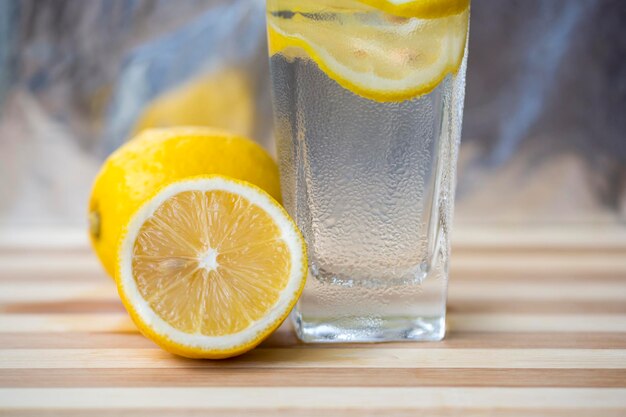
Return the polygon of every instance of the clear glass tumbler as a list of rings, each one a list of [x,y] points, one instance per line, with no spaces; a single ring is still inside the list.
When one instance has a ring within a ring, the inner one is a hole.
[[[304,293],[292,315],[299,338],[308,342],[415,340],[440,340],[444,337],[451,225],[464,96],[470,0],[267,0],[267,14],[275,129],[284,203],[302,231],[308,246],[309,274]]]

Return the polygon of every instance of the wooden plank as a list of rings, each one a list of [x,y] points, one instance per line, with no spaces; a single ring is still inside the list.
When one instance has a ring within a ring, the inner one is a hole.
[[[62,283],[58,282],[42,283],[22,283],[0,284],[0,302],[44,302],[70,300],[115,300],[119,298],[114,283],[110,280],[102,280],[102,282],[95,283],[85,282]]]
[[[468,313],[483,314],[538,314],[547,315],[554,314],[599,315],[615,314],[626,315],[626,302],[620,301],[579,301],[557,302],[546,300],[502,300],[476,301],[469,299],[458,299],[452,296],[448,302],[448,312],[455,315]],[[0,302],[0,314],[74,314],[103,313],[122,313],[126,310],[118,299],[102,300],[78,300],[27,302]]]
[[[13,283],[27,283],[25,282],[41,283],[60,282],[58,283],[77,282],[83,283],[86,282],[96,282],[101,283],[107,280],[113,281],[103,270],[96,268],[91,268],[84,270],[65,270],[61,269],[51,270],[43,270],[39,268],[35,268],[34,270],[22,269],[8,270],[8,271],[0,269],[0,282]]]
[[[397,349],[429,349],[433,348],[444,349],[450,348],[475,349],[491,348],[496,349],[569,349],[626,349],[626,333],[560,333],[557,338],[552,332],[522,333],[503,332],[499,333],[477,332],[459,332],[451,331],[442,342],[398,342],[386,343],[381,346]],[[47,333],[2,333],[0,340],[0,349],[82,349],[86,348],[115,349],[138,348],[158,348],[153,342],[138,333],[76,332],[62,333],[49,332]],[[290,325],[286,324],[262,343],[261,347],[273,348],[314,349],[343,349],[364,348],[363,344],[350,343],[332,344],[304,344],[295,337]]]
[[[593,315],[581,314],[548,315],[536,314],[448,314],[449,331],[502,332],[626,332],[626,316],[617,314],[606,315],[602,314]],[[137,332],[136,328],[126,313],[94,313],[80,314],[9,314],[0,315],[0,333],[73,332]]]
[[[541,273],[545,275],[555,273],[577,275],[583,274],[591,275],[598,274],[602,275],[626,272],[626,260],[623,255],[623,251],[611,252],[573,254],[569,252],[559,253],[551,253],[529,254],[510,252],[497,254],[485,252],[453,253],[451,262],[454,274],[458,273],[482,271],[484,273],[490,273],[522,270],[529,274]],[[94,255],[83,251],[75,251],[62,254],[42,254],[35,256],[29,253],[21,254],[0,254],[0,278],[9,276],[13,274],[27,274],[34,275],[63,272],[71,274],[81,273],[86,274],[102,274],[101,266]]]
[[[577,255],[570,253],[565,253],[561,255],[553,254],[545,254],[541,256],[529,256],[522,254],[501,254],[497,256],[483,253],[471,253],[464,256],[453,253],[451,258],[452,276],[456,274],[473,273],[492,274],[496,273],[504,275],[510,271],[524,272],[529,275],[540,275],[545,276],[553,274],[566,274],[572,276],[586,275],[587,276],[621,274],[626,274],[626,260],[621,251],[614,254],[609,253],[582,255]]]
[[[34,333],[39,332],[136,332],[138,331],[126,313],[90,313],[86,314],[34,314],[0,315],[0,333],[7,332]]]
[[[43,356],[41,349],[4,349],[0,358],[0,369],[111,368],[223,368],[227,367],[242,368],[433,368],[511,368],[556,369],[626,369],[626,350],[618,349],[422,349],[397,349],[378,346],[348,349],[314,349],[258,348],[238,358],[225,361],[197,361],[176,357],[161,350],[153,349],[48,349]]]
[[[587,271],[583,270],[553,270],[547,274],[540,269],[533,270],[521,268],[516,265],[510,268],[491,269],[485,268],[463,269],[457,266],[453,257],[450,275],[450,283],[455,283],[463,281],[480,282],[487,283],[493,281],[499,282],[503,281],[528,283],[530,285],[537,283],[551,283],[566,286],[572,283],[623,283],[626,278],[626,270]],[[88,282],[101,284],[106,281],[114,281],[101,270],[95,268],[88,271],[40,270],[32,271],[24,270],[5,273],[0,269],[0,283],[48,283],[53,282],[66,283],[70,282],[83,283]]]
[[[543,315],[560,314],[562,315],[569,314],[579,315],[612,314],[626,315],[626,302],[601,300],[593,301],[560,301],[556,302],[551,300],[513,300],[509,299],[495,300],[475,300],[464,297],[460,299],[453,294],[449,297],[447,310],[449,314],[457,315],[462,314],[526,314],[524,315],[537,314]],[[36,313],[37,311],[26,310],[25,312],[31,312]],[[2,312],[2,304],[0,304],[0,312]],[[99,308],[97,305],[93,308]]]
[[[125,310],[120,300],[115,298],[99,300],[97,299],[79,299],[73,300],[46,301],[30,302],[9,302],[0,302],[0,314],[69,314],[109,313],[124,313]],[[612,303],[599,303],[597,307],[598,312],[607,313],[617,313],[617,308],[623,304],[620,303],[613,303],[618,305],[614,308],[611,308]],[[580,306],[580,310],[586,307]],[[589,311],[593,308],[589,306]]]
[[[161,369],[141,368],[101,369],[64,368],[56,369],[0,369],[0,388],[7,388],[100,387],[217,387],[270,386],[317,387],[421,387],[432,386],[451,387],[455,386],[478,387],[588,387],[626,388],[626,369],[513,369],[509,368],[491,369],[482,368],[478,369],[456,368],[445,369],[367,368],[337,368],[293,369],[285,368],[269,369],[223,368],[200,369],[191,367],[165,372]]]
[[[88,408],[76,409],[61,408],[48,410],[30,409],[11,410],[4,413],[0,409],[0,416],[21,417],[82,417],[86,416],[109,417],[179,417],[183,416],[188,417],[275,417],[279,416],[300,417],[338,416],[349,417],[412,417],[426,413],[427,417],[483,417],[487,416],[516,417],[624,417],[624,410],[620,409],[599,408],[579,409],[570,408],[548,409],[515,409],[499,407],[495,408],[466,408],[456,407],[430,408],[426,409],[413,407],[404,408],[382,409],[378,407],[368,409],[356,407],[328,407],[321,409],[312,409],[289,407],[282,407],[278,409],[243,408],[237,409],[214,408],[208,409],[175,409],[161,408],[157,409],[145,408],[117,408],[112,410]]]
[[[477,268],[464,270],[456,266],[453,258],[451,266],[449,279],[451,283],[462,281],[479,282],[500,281],[521,282],[526,283],[530,286],[541,283],[551,283],[566,286],[571,283],[582,282],[589,284],[596,282],[600,283],[611,282],[623,283],[626,278],[626,273],[622,270],[589,271],[585,270],[553,270],[548,273],[543,272],[539,269],[535,270],[530,270],[516,265],[508,269],[503,268],[490,270]]]
[[[559,302],[576,301],[626,301],[626,282],[614,283],[580,282],[574,282],[566,284],[538,283],[531,285],[525,283],[503,280],[499,282],[485,282],[452,281],[449,285],[449,298],[456,299],[477,301],[526,300],[538,300]]]
[[[68,226],[61,226],[55,227],[47,226],[9,225],[3,224],[0,228],[0,252],[12,249],[20,249],[28,252],[32,252],[43,249],[62,250],[70,250],[78,248],[89,248],[89,240],[86,227]]]
[[[504,280],[488,282],[460,280],[450,282],[449,289],[450,300],[495,301],[509,300],[552,301],[566,302],[571,301],[617,301],[626,303],[626,280],[619,282],[571,282],[566,285],[557,283],[547,283],[543,282],[532,285],[522,282]],[[0,302],[48,302],[70,300],[117,300],[118,296],[114,283],[110,280],[104,280],[98,283],[84,282],[76,282],[62,283],[58,282],[42,283],[0,283]]]
[[[567,285],[578,282],[591,283],[623,283],[626,278],[626,271],[622,269],[592,271],[586,270],[552,270],[547,274],[540,269],[528,269],[521,267],[516,263],[508,267],[492,268],[464,268],[456,262],[457,258],[454,254],[451,265],[450,282],[454,283],[464,281],[479,282],[502,281],[519,282],[531,284],[548,283]],[[47,284],[51,282],[66,283],[93,283],[101,284],[114,281],[101,269],[96,267],[86,270],[46,270],[38,267],[34,270],[24,269],[18,269],[10,271],[3,271],[0,267],[0,283],[38,283]]]
[[[626,226],[612,223],[592,224],[587,223],[552,225],[547,224],[529,225],[480,224],[462,223],[455,225],[452,234],[452,240],[453,248],[472,248],[476,250],[496,250],[504,248],[518,253],[526,249],[540,249],[544,251],[557,250],[575,251],[580,250],[585,251],[590,249],[600,251],[615,250],[626,251]]]
[[[510,314],[461,314],[448,314],[449,331],[508,332],[550,332],[554,333],[565,332],[626,332],[626,317],[619,315],[544,315],[540,314],[534,315]]]
[[[510,248],[517,251],[524,248],[532,248],[561,249],[574,250],[580,248],[598,248],[602,250],[614,248],[626,251],[626,227],[612,222],[583,223],[520,225],[499,223],[495,225],[490,223],[458,222],[452,231],[452,242],[454,247],[469,247],[483,250],[493,248]],[[89,248],[88,236],[85,228],[76,226],[46,227],[37,226],[33,227],[9,227],[5,226],[0,229],[0,251],[11,249],[19,249],[30,252],[41,250],[72,249]]]
[[[92,254],[87,254],[83,252],[70,252],[63,254],[48,254],[37,256],[33,256],[27,253],[21,256],[13,254],[4,255],[0,256],[0,277],[8,275],[14,272],[27,272],[31,274],[45,274],[52,271],[91,273],[100,271],[101,267],[96,257]]]
[[[293,408],[322,410],[335,407],[390,410],[407,408],[424,409],[454,408],[475,409],[557,409],[561,408],[598,409],[626,408],[626,388],[480,388],[433,388],[429,387],[409,388],[400,387],[386,388],[349,388],[337,387],[323,388],[309,387],[305,388],[291,387],[268,388],[262,387],[186,388],[101,388],[97,389],[79,388],[68,389],[54,388],[36,389],[8,388],[0,389],[0,402],[5,410],[24,409],[49,409],[53,408],[74,409],[153,409],[164,408],[219,409],[275,409]]]
[[[626,278],[626,270],[602,270],[598,271],[578,270],[553,270],[546,274],[542,269],[526,269],[515,266],[510,268],[480,269],[482,268],[463,269],[457,266],[453,260],[451,265],[450,282],[454,283],[463,281],[480,282],[500,281],[521,282],[531,285],[535,283],[551,283],[566,286],[572,283],[580,282],[587,283],[623,283]],[[74,282],[82,283],[89,282],[101,284],[105,281],[114,281],[98,268],[88,271],[67,271],[61,270],[53,271],[47,270],[42,272],[40,268],[35,271],[13,271],[5,275],[0,269],[0,282],[13,283],[24,283],[28,282],[43,283],[57,282],[61,283]]]
[[[87,348],[117,349],[134,348],[158,348],[155,344],[138,332],[129,333],[107,332],[71,332],[60,334],[56,332],[28,333],[19,332],[14,333],[2,333],[0,336],[0,350],[5,349],[64,349]]]
[[[468,255],[465,259],[460,255],[454,254],[452,258],[450,276],[452,282],[464,281],[511,280],[528,283],[539,282],[562,284],[566,282],[623,282],[626,275],[626,267],[624,263],[623,256],[611,258],[608,263],[600,262],[601,266],[597,267],[583,260],[572,262],[574,254],[561,258],[534,262],[531,255],[525,259],[502,259],[498,254],[484,257]],[[57,282],[62,283],[73,282],[82,283],[89,282],[100,283],[112,281],[95,261],[85,260],[93,256],[85,254],[79,262],[70,261],[66,263],[57,261],[48,267],[40,264],[28,265],[28,260],[16,262],[12,265],[0,265],[0,283],[23,283],[27,282],[44,283]]]

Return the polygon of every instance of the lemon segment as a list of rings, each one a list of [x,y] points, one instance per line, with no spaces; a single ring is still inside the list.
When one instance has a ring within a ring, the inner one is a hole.
[[[466,6],[460,12],[435,18],[396,17],[381,13],[370,7],[373,12],[359,12],[329,7],[316,14],[301,12],[269,12],[268,17],[268,40],[270,56],[279,54],[290,60],[298,58],[311,59],[331,78],[347,89],[366,98],[380,102],[408,100],[430,92],[448,75],[457,72],[464,57],[468,27],[469,10]],[[409,3],[383,1],[398,7],[408,7]],[[283,5],[283,0],[272,2],[278,7]],[[445,10],[457,11],[451,6]],[[296,0],[288,0],[287,6]]]
[[[306,259],[304,242],[296,226],[279,204],[263,191],[247,183],[218,176],[210,176],[179,181],[167,186],[144,204],[133,217],[125,230],[119,247],[116,280],[121,298],[134,321],[144,334],[168,351],[187,357],[220,358],[237,355],[254,347],[280,325],[294,305],[303,289],[306,273]]]

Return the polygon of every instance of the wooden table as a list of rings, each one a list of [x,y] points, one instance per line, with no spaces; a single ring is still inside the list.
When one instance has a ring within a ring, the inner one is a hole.
[[[0,415],[23,416],[81,416],[85,415],[126,416],[324,416],[472,416],[493,415],[516,416],[626,416],[626,231],[615,227],[551,230],[546,229],[495,231],[477,227],[461,229],[455,234],[449,301],[449,334],[441,343],[397,343],[358,345],[303,345],[296,340],[289,326],[284,326],[254,351],[239,358],[223,361],[189,360],[171,356],[137,333],[119,302],[112,282],[101,272],[89,249],[81,244],[52,245],[4,237],[0,245]]]

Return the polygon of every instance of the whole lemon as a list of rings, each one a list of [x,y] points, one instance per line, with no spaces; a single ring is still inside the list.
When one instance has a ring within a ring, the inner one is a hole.
[[[92,244],[104,268],[110,276],[114,275],[116,250],[122,228],[146,199],[153,195],[164,185],[176,180],[199,175],[218,174],[249,182],[259,187],[280,202],[280,190],[278,168],[271,156],[260,146],[249,139],[223,131],[205,127],[175,127],[170,128],[146,130],[111,154],[102,167],[95,180],[89,202],[89,233]]]
[[[134,127],[134,132],[139,132],[149,128],[159,128],[182,125],[209,126],[226,129],[234,133],[245,135],[252,131],[254,122],[254,92],[244,71],[230,67],[226,69],[202,75],[176,88],[165,92],[150,102],[143,110]]]

